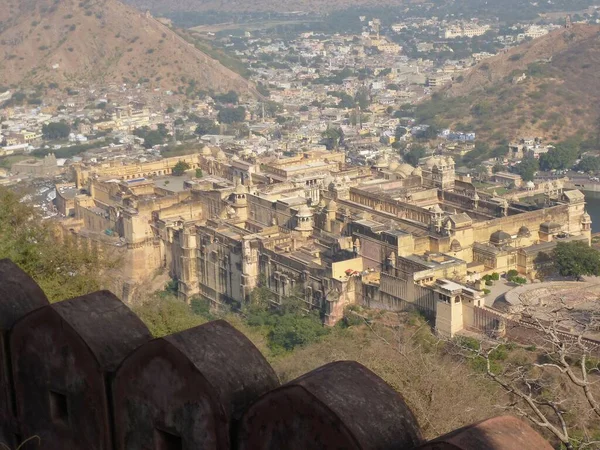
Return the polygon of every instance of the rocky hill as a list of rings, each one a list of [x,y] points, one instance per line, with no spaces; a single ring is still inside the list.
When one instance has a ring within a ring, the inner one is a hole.
[[[600,100],[600,26],[578,25],[569,29],[561,29],[512,49],[507,52],[485,60],[462,75],[457,77],[454,83],[417,108],[417,114],[423,122],[437,121],[440,126],[478,132],[481,137],[494,138],[498,141],[526,136],[539,136],[551,140],[557,140],[581,131],[589,138],[597,137],[599,131],[600,109],[598,105]]]
[[[188,87],[192,80],[196,88],[223,92],[232,89],[246,93],[249,88],[248,82],[187,42],[174,32],[150,16],[114,0],[5,0],[0,11],[0,84],[4,86],[56,82],[62,87],[84,84],[135,82],[143,80],[152,86],[175,90]]]
[[[170,13],[180,11],[215,11],[241,13],[268,12],[278,12],[282,13],[297,12],[327,12],[354,7],[373,7],[395,5],[406,3],[420,3],[421,0],[326,0],[282,0],[278,1],[268,0],[124,0],[142,10],[148,10],[159,13]]]

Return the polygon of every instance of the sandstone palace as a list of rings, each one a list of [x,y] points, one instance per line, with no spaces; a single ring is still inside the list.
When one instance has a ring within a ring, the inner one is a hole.
[[[248,300],[253,289],[260,285],[272,291],[275,303],[290,295],[301,299],[307,307],[321,310],[326,324],[333,325],[342,317],[345,306],[353,304],[392,310],[415,308],[435,319],[438,331],[449,336],[470,325],[476,312],[486,308],[480,277],[515,270],[532,281],[548,261],[547,256],[558,241],[591,240],[591,223],[581,191],[564,189],[560,181],[524,185],[505,194],[478,191],[470,178],[457,175],[452,157],[434,156],[423,159],[416,167],[382,156],[370,167],[348,165],[343,153],[314,149],[291,157],[260,157],[241,151],[226,153],[221,148],[206,146],[196,154],[144,163],[78,164],[74,166],[75,184],[57,186],[57,202],[64,229],[83,238],[119,249],[127,260],[118,291],[126,301],[134,297],[135,291],[162,270],[178,281],[179,296],[188,302],[194,295],[210,301],[213,308],[239,306]],[[170,174],[181,160],[190,168],[187,176],[174,177]]]

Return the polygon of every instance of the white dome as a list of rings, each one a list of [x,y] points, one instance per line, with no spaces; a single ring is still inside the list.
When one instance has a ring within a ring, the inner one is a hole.
[[[302,205],[299,209],[297,215],[299,217],[312,217],[313,214],[311,209],[306,205]]]
[[[415,169],[414,167],[409,164],[405,163],[404,163],[398,167],[397,172],[398,172],[402,174],[406,177],[407,177],[412,174]]]
[[[379,168],[383,168],[388,167],[388,162],[386,158],[382,155],[377,158],[375,165],[375,167]]]
[[[247,194],[248,192],[247,187],[240,183],[236,186],[235,191],[236,194]]]

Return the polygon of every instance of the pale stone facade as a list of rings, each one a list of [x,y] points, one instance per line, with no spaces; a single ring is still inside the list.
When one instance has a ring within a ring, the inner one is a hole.
[[[132,166],[76,168],[78,187],[89,192],[75,197],[76,230],[112,231],[125,244],[132,265],[130,277],[141,284],[159,269],[166,269],[179,283],[180,297],[189,301],[194,295],[209,300],[213,307],[238,306],[249,300],[252,290],[260,285],[272,291],[275,304],[290,296],[300,297],[306,308],[321,309],[326,324],[333,324],[342,317],[345,305],[356,303],[392,310],[416,308],[434,319],[441,334],[452,335],[468,326],[478,308],[484,308],[480,294],[471,283],[485,274],[515,269],[525,276],[536,276],[540,252],[549,251],[559,240],[591,240],[591,219],[585,212],[585,199],[578,190],[563,191],[562,186],[545,192],[545,208],[525,207],[522,200],[527,190],[510,200],[479,192],[471,183],[456,178],[452,157],[431,157],[416,168],[381,158],[369,172],[344,165],[344,154],[316,151],[289,158],[259,160],[245,155],[229,157],[221,149],[206,147],[195,155]],[[168,175],[177,161],[186,159],[191,168],[200,168],[205,176],[201,179],[184,178],[179,189],[149,178]]]

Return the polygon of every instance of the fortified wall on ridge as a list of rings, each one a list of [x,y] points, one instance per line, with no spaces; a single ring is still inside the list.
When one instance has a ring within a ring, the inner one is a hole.
[[[356,362],[344,361],[328,364],[282,386],[268,362],[246,337],[224,321],[217,321],[155,340],[141,320],[110,292],[103,291],[51,305],[37,284],[8,259],[0,263],[0,442],[12,449],[29,437],[38,436],[42,445],[31,439],[22,449],[66,450],[169,450],[226,449],[252,450],[363,449],[375,450],[426,449],[504,450],[521,449],[551,450],[551,446],[524,422],[512,417],[497,417],[458,430],[425,443],[415,417],[400,395],[375,374]]]

